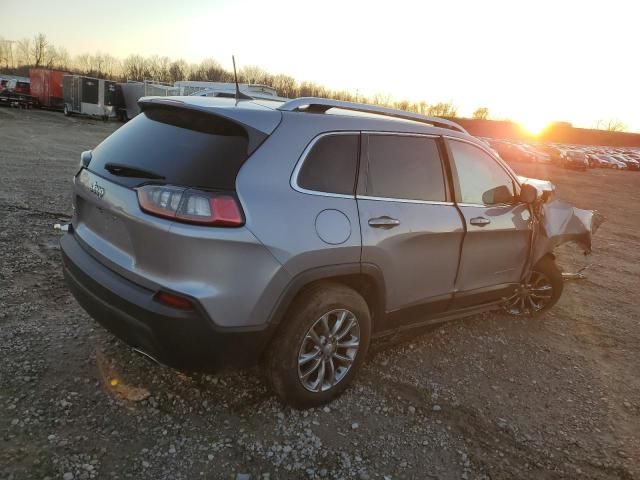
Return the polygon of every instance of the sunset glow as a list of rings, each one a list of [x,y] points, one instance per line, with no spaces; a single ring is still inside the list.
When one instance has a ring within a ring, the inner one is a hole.
[[[532,118],[527,120],[521,121],[518,122],[523,129],[529,134],[535,137],[540,135],[551,122],[542,119],[536,118]]]
[[[159,0],[149,9],[145,2],[111,1],[110,10],[126,12],[118,22],[95,22],[90,25],[84,20],[94,14],[94,5],[76,0],[64,1],[64,7],[42,0],[32,0],[28,9],[18,0],[4,0],[3,9],[13,14],[0,17],[0,36],[16,40],[42,31],[54,44],[63,46],[72,54],[103,52],[123,58],[131,54],[167,56],[193,62],[212,57],[229,70],[233,53],[239,66],[256,65],[273,73],[278,73],[367,96],[382,94],[398,100],[454,103],[460,116],[469,116],[477,107],[486,106],[492,119],[513,119],[535,134],[549,121],[568,121],[579,127],[592,127],[598,120],[616,118],[625,123],[630,131],[640,131],[640,91],[637,87],[640,69],[633,46],[637,44],[639,2],[612,0],[605,5],[594,0],[574,1],[505,2],[500,0],[445,2],[402,1],[392,2],[327,0],[322,2],[275,1],[267,5],[246,1],[184,0],[176,16],[176,2]],[[74,25],[78,28],[59,28],[59,25]]]

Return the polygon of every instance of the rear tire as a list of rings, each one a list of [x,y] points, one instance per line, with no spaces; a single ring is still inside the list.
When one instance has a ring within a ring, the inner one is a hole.
[[[265,373],[268,384],[280,400],[296,408],[309,408],[319,406],[336,398],[347,388],[364,361],[368,350],[371,334],[371,319],[368,306],[363,297],[354,290],[341,284],[323,282],[304,290],[294,301],[266,354]]]
[[[554,306],[562,295],[563,287],[563,278],[560,270],[551,256],[545,256],[533,267],[525,282],[519,286],[516,292],[505,301],[504,307],[507,313],[516,316],[536,316],[544,312]]]

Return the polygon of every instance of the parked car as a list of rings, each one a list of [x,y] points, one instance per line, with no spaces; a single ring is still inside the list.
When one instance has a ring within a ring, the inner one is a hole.
[[[609,162],[610,166],[609,168],[616,169],[620,170],[627,169],[627,165],[623,162],[618,159],[613,155],[609,154],[605,155],[600,156],[604,158]]]
[[[587,157],[590,168],[611,168],[612,164],[606,158],[606,156],[602,155],[595,154],[589,153]]]
[[[495,150],[499,153],[500,157],[506,161],[511,162],[531,162],[535,161],[535,155],[521,145],[510,143],[499,143],[494,146]]]
[[[557,244],[548,226],[540,237],[529,218],[546,205],[545,182],[528,183],[459,126],[446,120],[374,106],[316,98],[301,98],[284,103],[199,97],[141,98],[141,112],[91,151],[83,152],[73,188],[73,218],[61,242],[64,275],[77,300],[96,320],[143,354],[178,369],[216,371],[224,367],[261,364],[271,389],[283,400],[296,407],[317,406],[334,398],[345,389],[363,363],[372,338],[499,308],[515,315],[537,314],[555,305],[563,290],[562,276],[548,249]],[[575,228],[580,222],[563,220],[560,227]]]
[[[28,79],[21,80],[15,79],[9,79],[5,86],[6,90],[18,94],[30,95],[30,83]]]
[[[562,152],[561,157],[561,164],[564,168],[575,169],[585,171],[588,167],[588,163],[586,155],[582,152],[575,150],[567,150]]]
[[[625,154],[616,154],[618,155],[613,155],[613,157],[621,162],[626,165],[627,169],[636,171],[640,170],[640,162],[636,160]]]
[[[561,151],[559,147],[555,145],[547,144],[541,144],[538,149],[548,154],[550,162],[555,163],[560,163]]]
[[[533,146],[523,146],[532,156],[534,161],[540,163],[551,163],[551,155],[544,151]]]
[[[37,99],[30,94],[30,83],[28,78],[22,77],[13,77],[6,80],[2,89],[0,89],[0,105],[24,108],[31,108],[37,104]]]

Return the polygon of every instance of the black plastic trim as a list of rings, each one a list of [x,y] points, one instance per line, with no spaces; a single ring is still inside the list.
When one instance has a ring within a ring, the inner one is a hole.
[[[385,306],[386,290],[383,275],[379,268],[373,264],[354,262],[320,267],[307,270],[296,275],[289,283],[277,301],[269,317],[269,328],[273,330],[281,323],[291,303],[297,294],[310,284],[317,281],[334,279],[338,277],[351,276],[364,276],[372,279],[376,289],[376,295],[380,300],[380,305],[377,306],[377,311],[372,313],[376,316],[385,315]]]
[[[90,315],[107,329],[131,346],[144,352],[169,366],[180,369],[213,372],[229,367],[243,367],[257,364],[269,340],[269,333],[265,328],[236,330],[218,328],[205,316],[199,302],[195,311],[181,310],[162,305],[153,299],[155,292],[136,284],[112,271],[100,263],[83,250],[72,234],[65,234],[61,240],[64,276],[71,291],[79,303]]]

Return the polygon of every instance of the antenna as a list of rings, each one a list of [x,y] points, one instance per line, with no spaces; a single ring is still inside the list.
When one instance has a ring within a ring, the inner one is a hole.
[[[235,87],[235,97],[236,103],[241,99],[251,100],[254,98],[250,96],[241,92],[240,92],[237,74],[236,69],[235,58],[232,54],[233,69],[234,73]]]
[[[240,98],[241,95],[238,82],[237,74],[236,70],[235,57],[232,55],[233,68],[234,72],[235,85],[236,89],[235,94],[235,98],[236,102],[238,102]]]

